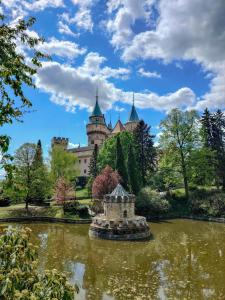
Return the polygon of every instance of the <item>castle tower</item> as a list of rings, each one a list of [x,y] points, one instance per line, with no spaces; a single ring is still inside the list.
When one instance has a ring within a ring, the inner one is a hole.
[[[126,124],[125,123],[125,127],[127,131],[132,131],[130,132],[134,131],[137,126],[139,122],[139,118],[135,107],[134,100],[134,92],[133,95],[133,103],[130,114],[129,118]]]
[[[51,145],[53,149],[54,146],[61,146],[65,151],[68,148],[69,140],[68,138],[60,137],[53,137],[51,141]]]
[[[99,145],[103,144],[103,143],[109,134],[110,132],[105,122],[105,118],[101,111],[98,101],[98,91],[97,89],[96,95],[96,99],[95,106],[92,113],[89,118],[89,122],[86,127],[88,138],[88,146],[96,144]]]

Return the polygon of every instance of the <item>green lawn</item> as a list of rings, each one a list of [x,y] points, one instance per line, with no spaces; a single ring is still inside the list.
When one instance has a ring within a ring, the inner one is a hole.
[[[76,193],[76,197],[88,197],[88,192],[87,188],[83,188],[85,189],[77,190]]]

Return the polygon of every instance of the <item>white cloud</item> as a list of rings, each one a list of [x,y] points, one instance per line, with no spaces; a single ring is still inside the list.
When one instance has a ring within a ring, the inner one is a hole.
[[[68,148],[71,149],[76,148],[80,146],[80,144],[76,144],[71,142],[68,143]]]
[[[41,11],[49,7],[55,8],[64,6],[64,1],[62,0],[30,0],[32,1],[24,0],[1,0],[2,4],[4,5],[6,9],[10,10],[11,14],[14,19],[18,17],[23,17],[29,13],[31,11]]]
[[[74,17],[69,20],[68,21],[75,24],[80,28],[85,30],[92,31],[93,25],[92,17],[91,14],[91,10],[95,0],[72,0],[72,2],[78,9]]]
[[[101,67],[101,63],[105,61],[105,58],[93,52],[86,55],[83,63],[84,64],[77,68],[52,61],[43,63],[43,68],[39,70],[36,82],[39,88],[44,91],[51,94],[51,101],[57,104],[65,107],[67,111],[74,111],[77,107],[91,110],[93,107],[95,99],[96,88],[98,85],[100,103],[103,110],[111,109],[116,102],[122,102],[132,104],[133,93],[128,91],[126,92],[118,88],[108,80],[108,76],[99,76],[106,67]],[[174,107],[184,108],[187,106],[191,106],[195,105],[196,97],[192,90],[186,87],[184,87],[174,92],[160,97],[158,94],[150,92],[142,93],[135,93],[135,103],[138,108],[152,108],[161,111],[167,111]],[[97,74],[94,70],[95,67],[98,71]]]
[[[72,59],[78,57],[76,56],[83,55],[86,51],[86,49],[82,48],[79,47],[78,44],[75,43],[70,41],[58,40],[54,38],[51,38],[50,40],[39,45],[37,48],[41,51],[47,54],[52,55],[56,55],[60,57],[64,57]]]
[[[161,74],[158,73],[154,71],[155,72],[145,71],[144,68],[139,68],[138,72],[141,77],[154,78],[161,78]]]
[[[218,0],[213,2],[210,0],[188,0],[190,1],[182,0],[160,0],[158,5],[160,16],[154,30],[148,30],[137,34],[131,33],[132,38],[126,42],[126,48],[122,43],[122,58],[126,61],[130,61],[136,59],[161,59],[166,62],[177,60],[193,60],[197,63],[201,64],[204,70],[213,72],[215,75],[211,82],[211,87],[210,91],[201,97],[195,108],[202,109],[207,106],[210,108],[225,108],[225,75],[224,71],[225,59],[225,4],[224,0]],[[130,26],[128,30],[132,30]]]
[[[124,111],[125,109],[122,107],[120,107],[116,105],[115,104],[114,109],[115,111],[120,112]]]
[[[63,23],[63,21],[59,21],[58,23],[58,27],[59,33],[66,35],[68,35],[74,37],[78,37],[79,35],[78,33],[74,33],[67,24]]]

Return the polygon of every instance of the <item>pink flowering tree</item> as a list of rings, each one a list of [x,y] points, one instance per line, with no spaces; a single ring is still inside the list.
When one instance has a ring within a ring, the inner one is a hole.
[[[113,190],[117,185],[120,182],[121,178],[118,173],[117,171],[113,171],[113,169],[109,166],[108,165],[102,170],[101,174],[96,177],[93,183],[92,188],[92,193],[93,197],[99,199],[103,199],[104,195],[112,192]]]
[[[55,192],[54,197],[57,202],[58,203],[63,205],[64,206],[66,201],[70,196],[73,191],[74,190],[72,185],[66,181],[64,177],[59,177],[56,182],[55,187]]]

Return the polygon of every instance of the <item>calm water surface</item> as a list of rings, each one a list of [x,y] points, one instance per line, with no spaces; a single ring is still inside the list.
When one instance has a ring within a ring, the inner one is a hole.
[[[159,223],[150,223],[153,239],[147,242],[119,242],[100,240],[90,240],[88,236],[88,225],[58,224],[48,224],[44,223],[20,225],[30,227],[32,231],[32,241],[39,246],[41,268],[54,268],[68,272],[71,282],[79,284],[80,291],[76,299],[81,300],[89,299],[93,300],[148,299],[189,299],[193,300],[204,299],[225,299],[225,224],[220,224],[186,220],[173,220]],[[1,229],[5,226],[1,225]]]

